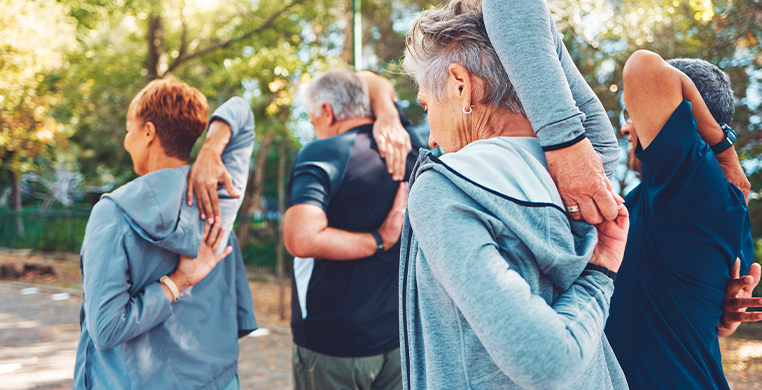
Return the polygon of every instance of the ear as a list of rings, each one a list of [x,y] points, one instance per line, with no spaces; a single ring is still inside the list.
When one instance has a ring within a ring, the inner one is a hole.
[[[329,126],[334,124],[336,120],[335,119],[334,112],[331,104],[326,102],[324,102],[321,106],[321,114],[320,118],[325,121],[326,125],[330,125]]]
[[[461,64],[453,63],[448,66],[448,77],[446,86],[448,98],[460,102],[463,107],[467,106],[471,104],[471,98],[473,86],[471,82],[471,78],[469,72]]]
[[[144,123],[141,129],[141,134],[143,139],[147,145],[151,144],[154,140],[156,136],[156,131],[155,126],[151,121]]]

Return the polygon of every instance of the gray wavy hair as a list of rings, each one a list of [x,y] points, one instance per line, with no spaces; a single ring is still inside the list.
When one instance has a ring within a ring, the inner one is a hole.
[[[373,118],[367,84],[361,77],[348,67],[340,67],[329,70],[318,75],[313,79],[300,91],[300,98],[303,106],[313,115],[320,116],[322,104],[327,102],[332,106],[335,119],[341,121],[357,117],[368,118]]]
[[[421,13],[415,20],[407,36],[403,70],[430,93],[435,100],[439,101],[444,94],[449,64],[456,63],[462,65],[469,73],[478,77],[484,82],[485,96],[481,103],[505,106],[512,111],[527,116],[503,67],[497,54],[488,37],[484,23],[481,0],[452,0],[446,8],[431,8]]]

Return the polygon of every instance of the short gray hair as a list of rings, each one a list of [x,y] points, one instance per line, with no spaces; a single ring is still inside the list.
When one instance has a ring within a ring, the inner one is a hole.
[[[696,59],[681,58],[666,61],[671,65],[684,73],[693,81],[714,119],[719,123],[730,124],[733,118],[735,107],[733,93],[728,75],[716,66],[704,60]]]
[[[485,96],[481,104],[503,105],[512,111],[526,116],[522,105],[495,50],[488,37],[484,23],[481,0],[452,0],[446,8],[433,7],[421,13],[415,20],[407,36],[403,68],[419,85],[429,91],[434,99],[440,100],[445,90],[449,64],[455,63],[460,64],[471,74],[480,78],[484,83]]]
[[[323,103],[328,103],[332,106],[334,115],[337,121],[342,121],[358,117],[367,118],[372,118],[369,94],[367,85],[363,78],[347,67],[340,67],[323,72],[310,81],[300,94],[302,105],[313,115],[321,115],[321,107]]]

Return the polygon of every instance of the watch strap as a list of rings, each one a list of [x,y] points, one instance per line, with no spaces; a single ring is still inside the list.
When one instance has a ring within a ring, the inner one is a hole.
[[[725,123],[721,123],[720,126],[725,134],[723,140],[711,147],[715,155],[719,154],[725,151],[734,145],[737,139],[737,135],[733,129]]]
[[[179,290],[174,282],[166,275],[165,275],[160,278],[160,283],[164,284],[170,291],[173,296],[173,302],[177,302],[179,299]]]
[[[605,267],[599,265],[588,263],[586,267],[585,266],[585,270],[591,270],[600,272],[612,279],[612,281],[616,281],[617,273],[613,271],[612,271]]]
[[[383,252],[385,249],[383,240],[378,230],[374,230],[370,232],[376,240],[377,248],[376,254]]]

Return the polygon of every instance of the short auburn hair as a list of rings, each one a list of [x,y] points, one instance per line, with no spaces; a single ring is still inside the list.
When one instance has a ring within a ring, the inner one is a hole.
[[[136,95],[130,105],[128,114],[141,121],[143,125],[148,122],[153,123],[162,146],[168,156],[183,159],[188,159],[193,146],[199,137],[206,128],[209,109],[205,96],[198,90],[174,77],[153,80]]]

